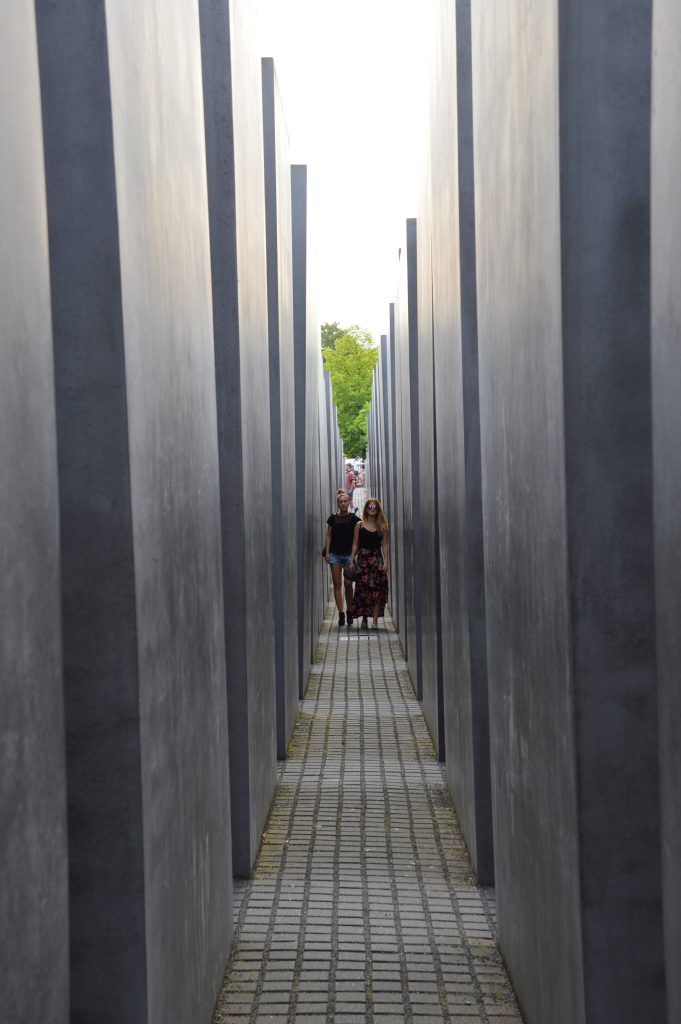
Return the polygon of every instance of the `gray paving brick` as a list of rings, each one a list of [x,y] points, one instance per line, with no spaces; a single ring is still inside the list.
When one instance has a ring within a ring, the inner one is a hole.
[[[279,763],[279,782],[253,878],[235,885],[235,943],[213,1024],[354,1024],[358,1022],[422,1024],[523,1024],[494,941],[496,909],[493,890],[476,887],[452,804],[390,620],[378,637],[337,628],[330,613],[325,621],[305,701],[301,706],[287,761]]]

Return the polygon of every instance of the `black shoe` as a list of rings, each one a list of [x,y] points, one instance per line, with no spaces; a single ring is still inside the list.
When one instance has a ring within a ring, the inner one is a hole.
[[[345,625],[345,614],[342,612],[339,613],[338,625],[339,627]]]
[[[367,629],[368,627],[368,621],[367,617],[363,617],[362,621],[361,622],[361,628],[363,629]]]
[[[353,617],[352,615],[349,611],[347,614],[347,624],[350,628],[353,624]]]

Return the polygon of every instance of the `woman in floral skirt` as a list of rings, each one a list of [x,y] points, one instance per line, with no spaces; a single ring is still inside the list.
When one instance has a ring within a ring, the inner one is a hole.
[[[379,616],[383,616],[388,594],[388,545],[389,531],[386,519],[378,499],[371,497],[365,502],[361,521],[355,525],[351,555],[351,564],[354,564],[356,575],[352,611],[353,619],[362,616],[361,628],[368,628],[368,615],[372,615],[372,627],[377,630]]]

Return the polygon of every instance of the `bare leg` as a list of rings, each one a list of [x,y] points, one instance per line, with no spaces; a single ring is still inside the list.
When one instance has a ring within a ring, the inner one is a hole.
[[[352,581],[346,579],[344,580],[345,594],[345,598],[346,608],[350,614],[352,610],[353,594],[353,585]]]
[[[377,628],[380,606],[380,602],[376,602],[374,606],[372,611],[373,621],[373,626]]]
[[[339,613],[343,611],[342,578],[342,574],[343,566],[333,564],[330,566],[332,576],[335,602]]]

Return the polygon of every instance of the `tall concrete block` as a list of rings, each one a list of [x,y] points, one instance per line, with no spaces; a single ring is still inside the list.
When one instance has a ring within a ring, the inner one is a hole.
[[[681,41],[681,10],[668,0],[660,0],[654,5],[653,70],[652,179],[652,373],[653,388],[655,546],[657,590],[657,626],[663,874],[663,893],[668,1023],[681,1019],[681,818],[678,795],[681,788],[681,703],[679,699],[679,674],[681,670],[681,638],[678,630],[681,611],[681,549],[678,511],[681,506],[681,475],[677,458],[681,441],[681,416],[678,397],[681,392],[681,299],[678,288],[678,269],[681,256],[679,184],[676,168],[681,154],[681,138],[678,101],[680,84],[678,54]]]
[[[295,376],[294,351],[291,178],[289,156],[288,134],[273,59],[264,57],[262,64],[263,114],[266,216],[271,441],[272,445],[272,557],[274,604],[274,621],[277,729],[277,757],[285,758],[297,711],[299,689],[297,599],[292,602],[289,596],[298,592],[298,568],[299,554],[297,524],[299,514],[296,469]]]
[[[390,437],[389,432],[388,377],[389,372],[388,355],[388,342],[387,335],[380,335],[380,361],[376,368],[376,380],[377,386],[380,390],[381,400],[381,409],[380,416],[377,420],[376,428],[380,431],[381,447],[381,484],[380,488],[381,498],[388,520],[390,516],[390,498],[388,492],[388,469]]]
[[[439,482],[435,472],[437,453],[433,336],[433,271],[430,173],[426,173],[417,226],[417,295],[418,341],[417,345],[418,387],[415,414],[418,420],[419,514],[419,531],[415,538],[420,566],[417,582],[421,605],[421,666],[424,715],[440,760],[444,760],[445,750],[440,602],[440,573],[438,525],[439,511],[437,498]],[[425,164],[429,170],[430,159],[428,154]]]
[[[475,186],[482,469],[496,875],[501,945],[528,1022],[662,1022],[665,1018],[661,913],[660,828],[653,571],[649,244],[651,3],[565,1],[540,7],[520,1],[472,6]]]
[[[200,11],[211,250],[219,444],[225,625],[230,732],[230,763],[234,872],[242,877],[251,874],[276,782],[276,704],[272,577],[272,499],[268,337],[261,64],[253,44],[251,6],[247,0],[199,0]]]
[[[402,565],[399,582],[404,594],[403,600],[404,614],[401,633],[412,679],[419,699],[423,697],[421,649],[421,610],[420,579],[420,549],[414,538],[420,538],[419,420],[418,415],[418,299],[417,264],[417,225],[415,217],[406,221],[405,246],[400,256],[398,295],[396,306],[396,342],[401,420],[398,430],[401,436],[401,471],[399,531]]]
[[[219,987],[231,940],[229,785],[215,391],[198,11],[184,4],[157,0],[36,4],[43,106],[54,339],[61,532],[63,643],[68,775],[71,1021],[127,1022],[208,1019]]]
[[[479,882],[491,885],[494,876],[490,766],[481,473],[477,325],[477,299],[473,151],[470,0],[458,0],[456,5],[444,1],[438,4],[431,78],[431,170],[433,273],[433,327],[439,528],[439,562],[441,574],[441,629],[447,781]]]
[[[299,504],[296,519],[297,549],[301,554],[301,570],[298,575],[298,631],[299,697],[304,696],[319,629],[323,564],[320,557],[321,544],[318,540],[321,519],[318,423],[318,383],[320,342],[316,328],[308,263],[309,238],[308,215],[308,173],[306,165],[292,165],[291,171],[292,247],[295,388],[295,458],[296,486]]]
[[[400,442],[397,428],[398,416],[396,384],[397,380],[395,323],[395,303],[389,303],[389,328],[388,341],[389,363],[389,411],[391,443],[389,469],[391,512],[390,526],[391,532],[391,545],[390,562],[391,568],[390,591],[390,606],[396,628],[401,632],[401,610],[398,597],[401,571],[401,553],[398,539],[399,535],[398,472],[398,450]]]
[[[60,626],[58,494],[49,272],[39,83],[34,7],[28,2],[0,8],[0,218],[3,226],[0,244],[0,574],[0,704],[0,915],[3,931],[3,950],[0,959],[0,1002],[3,1019],[21,1024],[42,1020],[65,1024],[69,1018],[66,796]]]
[[[408,636],[406,626],[406,613],[405,578],[407,571],[407,553],[404,542],[405,506],[407,487],[406,475],[409,470],[408,452],[410,444],[405,444],[405,424],[408,425],[408,405],[405,410],[404,378],[408,372],[404,365],[403,344],[404,332],[408,331],[407,312],[407,260],[406,249],[401,249],[399,255],[397,279],[396,300],[392,307],[392,320],[394,339],[395,369],[394,394],[396,453],[395,491],[396,495],[393,534],[395,545],[395,567],[392,584],[393,601],[398,613],[396,620],[405,656],[408,656]],[[410,560],[409,571],[414,572]]]

